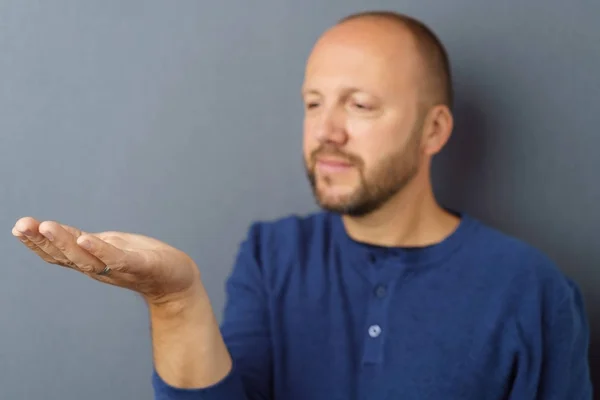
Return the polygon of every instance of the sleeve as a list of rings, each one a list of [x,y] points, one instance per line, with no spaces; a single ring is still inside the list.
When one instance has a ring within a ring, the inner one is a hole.
[[[588,353],[590,333],[582,294],[576,285],[569,280],[567,285],[561,285],[560,289],[551,296],[556,300],[550,302],[546,309],[548,317],[542,323],[538,343],[533,343],[525,357],[527,366],[517,373],[509,399],[514,400],[592,400],[592,387],[588,357]]]
[[[543,359],[541,366],[541,374],[538,386],[538,400],[592,400],[593,395],[588,356],[590,333],[583,297],[580,290],[573,282],[569,281],[569,291],[557,304],[548,325],[545,328],[544,336]]]
[[[271,340],[268,319],[268,306],[267,293],[258,249],[261,245],[259,238],[259,224],[254,224],[250,229],[248,236],[240,247],[233,269],[226,283],[226,300],[221,327],[221,332],[233,361],[233,368],[225,378],[211,387],[196,389],[183,389],[172,387],[165,383],[154,370],[152,381],[156,400],[271,400],[272,372]]]

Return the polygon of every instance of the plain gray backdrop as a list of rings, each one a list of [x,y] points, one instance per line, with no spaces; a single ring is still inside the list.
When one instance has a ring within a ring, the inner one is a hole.
[[[134,293],[101,284],[69,270],[43,263],[11,236],[12,224],[23,215],[56,220],[90,231],[117,230],[145,233],[185,250],[198,262],[219,318],[224,301],[223,286],[239,244],[251,221],[315,210],[301,164],[302,105],[299,97],[304,63],[314,41],[324,29],[346,14],[367,9],[391,9],[419,17],[435,30],[447,46],[453,66],[456,91],[456,130],[447,148],[436,161],[434,178],[439,199],[448,206],[459,208],[546,251],[583,288],[594,338],[590,354],[597,383],[600,367],[595,360],[600,352],[600,248],[598,240],[600,188],[600,136],[600,1],[492,0],[323,1],[319,0],[204,1],[112,0],[1,0],[0,5],[0,213],[2,267],[0,278],[0,398],[10,400],[39,399],[151,399],[151,356],[146,305]]]

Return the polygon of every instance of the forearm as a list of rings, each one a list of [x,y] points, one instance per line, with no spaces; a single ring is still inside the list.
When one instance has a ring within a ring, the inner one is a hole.
[[[232,363],[231,358],[221,335],[220,330],[207,294],[202,286],[184,299],[164,304],[149,306],[152,332],[152,340],[154,361],[156,372],[169,385],[180,388],[204,388],[215,384],[223,379],[231,371]]]

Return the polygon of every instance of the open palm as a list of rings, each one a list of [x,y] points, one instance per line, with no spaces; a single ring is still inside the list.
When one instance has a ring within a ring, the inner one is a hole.
[[[99,281],[133,290],[141,294],[148,300],[154,303],[159,303],[183,294],[190,290],[198,281],[199,273],[194,261],[183,252],[158,240],[143,235],[112,231],[96,233],[87,233],[76,228],[51,221],[40,222],[30,216],[17,220],[12,232],[20,241],[46,262],[63,266],[76,270]]]

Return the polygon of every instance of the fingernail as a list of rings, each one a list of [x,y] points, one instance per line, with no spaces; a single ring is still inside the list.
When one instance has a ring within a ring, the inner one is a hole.
[[[51,232],[42,232],[42,233],[47,239],[51,241],[55,239],[54,238]]]
[[[90,250],[91,248],[91,244],[89,240],[85,240],[78,244],[82,247],[87,250]]]
[[[22,233],[24,235],[29,236],[33,233],[28,229],[26,230],[18,230],[18,232]]]

